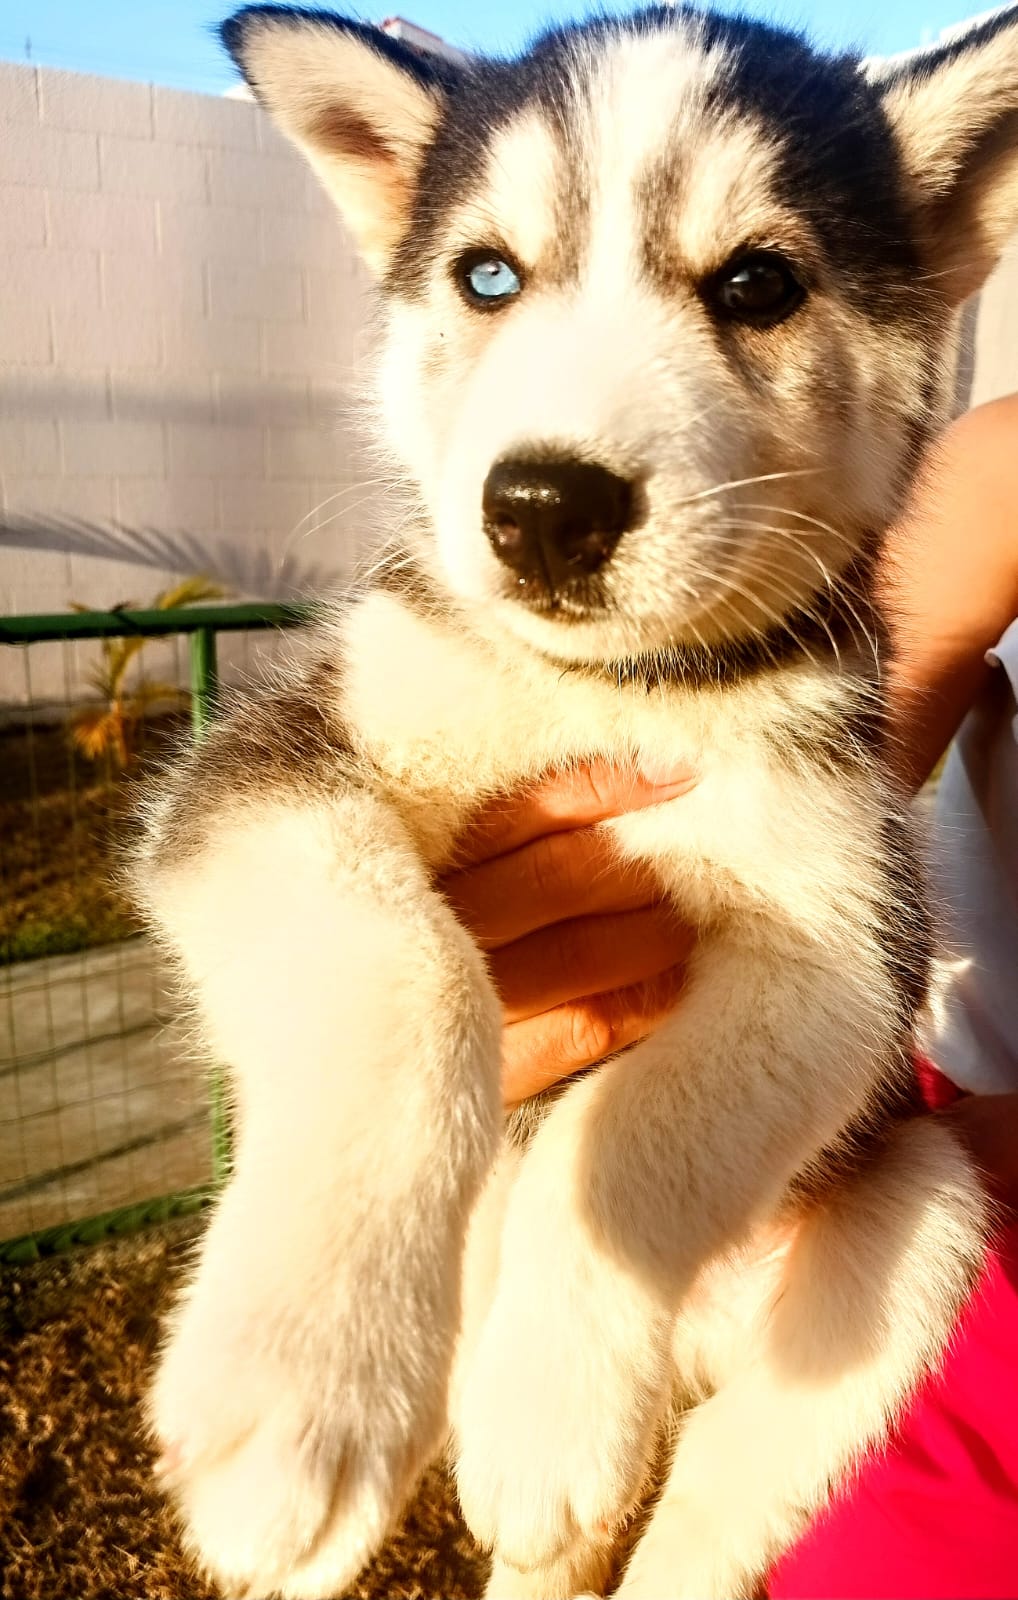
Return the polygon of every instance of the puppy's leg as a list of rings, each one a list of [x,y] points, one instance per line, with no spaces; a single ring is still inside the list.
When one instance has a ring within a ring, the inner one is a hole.
[[[473,1211],[464,1258],[461,1328],[451,1387],[451,1410],[454,1433],[463,1428],[463,1384],[495,1292],[501,1261],[501,1244],[506,1208],[524,1154],[518,1147],[505,1148]],[[503,1562],[495,1550],[491,1576],[485,1591],[486,1600],[571,1600],[582,1591],[602,1593],[612,1568],[612,1546],[603,1539],[599,1544],[578,1547],[563,1558],[524,1572]]]
[[[454,1436],[464,1428],[464,1386],[495,1292],[501,1264],[503,1226],[509,1199],[523,1159],[523,1150],[510,1144],[503,1150],[472,1213],[464,1256],[461,1326],[451,1386],[451,1417]],[[485,1600],[572,1600],[582,1592],[602,1594],[613,1568],[611,1542],[602,1539],[599,1543],[579,1546],[559,1560],[524,1571],[503,1562],[495,1549],[491,1575],[485,1590]]]
[[[981,1260],[983,1201],[968,1160],[947,1130],[926,1121],[904,1127],[879,1159],[844,1193],[802,1223],[781,1281],[746,1334],[744,1365],[727,1384],[690,1414],[681,1433],[670,1476],[618,1593],[626,1600],[735,1600],[757,1594],[768,1568],[790,1545],[862,1454],[879,1442],[923,1374],[939,1360]]]
[[[658,1035],[569,1090],[551,1111],[526,1155],[509,1200],[497,1293],[465,1385],[458,1473],[463,1508],[474,1533],[523,1569],[552,1559],[583,1537],[595,1541],[628,1514],[640,1492],[669,1394],[671,1334],[679,1301],[702,1263],[773,1211],[791,1178],[859,1108],[894,1046],[896,1021],[878,951],[860,983],[864,954],[847,963],[838,949],[765,955],[720,936],[702,951],[683,1005]],[[828,1069],[831,1039],[839,1040],[840,1060]],[[753,943],[767,948],[770,933],[763,927]],[[781,951],[780,930],[772,930],[771,947]]]
[[[521,1151],[506,1144],[491,1172],[471,1215],[463,1257],[460,1325],[450,1387],[450,1420],[455,1431],[461,1412],[463,1385],[494,1296],[501,1263],[501,1239],[508,1199],[519,1169]]]
[[[430,884],[401,826],[377,799],[354,791],[293,805],[268,799],[227,812],[193,862],[157,868],[147,886],[150,905],[195,990],[211,1049],[234,1073],[237,1124],[235,1173],[202,1246],[198,1272],[177,1309],[152,1396],[152,1415],[191,1542],[213,1573],[233,1592],[317,1597],[338,1593],[371,1555],[444,1432],[449,1372],[459,1315],[461,1253],[470,1210],[497,1147],[499,1010],[479,955]]]

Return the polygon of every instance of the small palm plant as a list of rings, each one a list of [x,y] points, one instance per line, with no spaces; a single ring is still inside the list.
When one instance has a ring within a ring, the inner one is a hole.
[[[89,761],[110,763],[117,770],[123,770],[130,761],[141,722],[154,702],[180,704],[187,696],[178,686],[141,677],[129,687],[127,681],[129,670],[149,639],[141,635],[100,640],[101,660],[87,678],[100,697],[100,704],[76,711],[70,721],[70,737],[76,749]],[[226,589],[202,576],[193,576],[158,594],[150,608],[166,610],[226,596]],[[72,601],[71,609],[81,612],[93,609]],[[133,609],[134,602],[125,602],[114,609]]]

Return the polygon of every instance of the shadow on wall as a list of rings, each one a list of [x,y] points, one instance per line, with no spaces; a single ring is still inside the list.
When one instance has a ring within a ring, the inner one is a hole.
[[[208,423],[211,410],[222,425],[308,426],[308,405],[304,391],[270,377],[250,388],[213,402],[207,394],[172,383],[161,385],[127,376],[117,381],[117,419],[124,422],[139,421]],[[55,417],[71,422],[111,420],[110,400],[106,385],[59,371],[31,385],[20,384],[15,411],[21,421],[47,421]],[[319,429],[326,437],[331,432],[340,450],[345,429],[357,430],[357,410],[347,397],[338,393],[322,402]]]

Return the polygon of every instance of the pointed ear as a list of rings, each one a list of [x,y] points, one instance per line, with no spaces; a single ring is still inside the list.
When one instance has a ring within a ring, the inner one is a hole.
[[[371,269],[380,274],[405,227],[420,165],[457,70],[449,63],[434,64],[376,29],[328,12],[274,5],[246,6],[221,25],[221,39],[255,94],[285,134],[300,147],[345,216]]]
[[[1018,7],[1012,7],[953,41],[899,63],[888,63],[872,72],[899,144],[908,183],[928,247],[930,269],[941,277],[950,304],[957,305],[982,285],[1018,223]]]

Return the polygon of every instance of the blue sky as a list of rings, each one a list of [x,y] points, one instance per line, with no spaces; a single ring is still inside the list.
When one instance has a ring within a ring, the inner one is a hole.
[[[25,59],[28,39],[33,60],[47,64],[216,92],[233,81],[209,29],[229,9],[231,0],[0,0],[0,58]],[[868,52],[889,53],[928,41],[943,27],[987,6],[983,0],[856,0],[742,0],[745,11],[803,25],[825,44],[856,46]],[[362,0],[356,11],[370,21],[395,11],[466,47],[512,50],[545,21],[566,18],[591,7],[591,0],[458,0],[381,0],[375,10]]]

